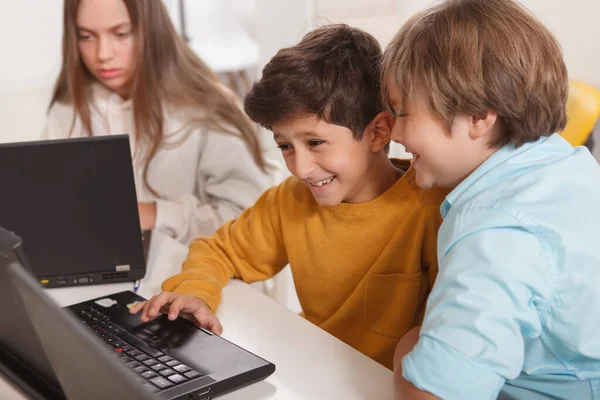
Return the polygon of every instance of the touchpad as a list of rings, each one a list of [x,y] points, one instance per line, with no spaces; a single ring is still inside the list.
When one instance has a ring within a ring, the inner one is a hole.
[[[173,321],[168,320],[167,315],[161,314],[148,322],[139,325],[130,332],[142,339],[158,345],[172,349],[176,349],[184,346],[193,337],[196,339],[212,336],[211,335],[196,327],[192,322],[180,317]]]

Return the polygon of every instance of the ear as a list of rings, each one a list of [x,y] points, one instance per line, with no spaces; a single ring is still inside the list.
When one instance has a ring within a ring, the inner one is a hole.
[[[385,148],[389,143],[391,139],[391,134],[394,124],[394,119],[390,113],[386,112],[379,112],[367,126],[364,133],[364,138],[369,138],[371,150],[373,152],[378,152]]]
[[[469,134],[472,139],[487,138],[491,140],[495,130],[494,128],[496,124],[498,118],[496,113],[491,111],[487,111],[480,115],[471,117],[469,129]]]

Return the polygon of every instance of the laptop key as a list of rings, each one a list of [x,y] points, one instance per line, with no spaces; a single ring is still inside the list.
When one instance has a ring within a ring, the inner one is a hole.
[[[133,349],[125,352],[131,357],[135,357],[141,354],[143,354],[142,352],[136,349]]]
[[[160,371],[168,368],[166,365],[162,364],[157,364],[152,366],[151,365],[151,370],[152,369],[156,371]]]
[[[192,379],[194,378],[203,375],[197,371],[193,370],[184,373],[184,377],[185,375],[188,379]]]
[[[141,373],[149,371],[149,369],[145,366],[141,365],[134,368],[133,369],[136,373],[141,374]]]
[[[167,376],[172,375],[176,373],[174,370],[168,368],[160,371],[158,372],[163,376]]]
[[[166,379],[160,376],[150,379],[150,383],[151,382],[160,388],[163,389],[174,385],[173,383]]]
[[[168,379],[173,382],[177,384],[182,382],[187,381],[187,378],[179,374],[174,374],[169,376],[168,375]]]
[[[175,360],[172,360],[165,362],[165,364],[170,367],[174,367],[173,366],[181,364],[179,361]]]
[[[150,358],[150,359],[143,361],[143,365],[144,364],[147,366],[152,366],[160,363],[155,359]]]
[[[150,379],[159,376],[156,372],[149,370],[147,371],[142,373],[141,376],[144,378],[149,380]]]
[[[134,357],[137,360],[141,362],[147,360],[151,358],[147,355],[143,353],[140,354]]]
[[[174,370],[180,373],[183,373],[188,371],[192,369],[191,368],[184,364],[180,364],[171,368],[175,369]]]
[[[158,357],[158,359],[159,361],[165,363],[163,362],[167,362],[175,359],[171,358],[173,357],[168,356],[164,355],[166,356]]]
[[[132,369],[143,365],[137,361],[132,361],[125,364]]]

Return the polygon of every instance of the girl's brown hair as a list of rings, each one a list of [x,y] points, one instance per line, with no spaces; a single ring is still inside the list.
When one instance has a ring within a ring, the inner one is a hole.
[[[143,154],[145,161],[143,175],[144,183],[156,195],[147,180],[149,164],[163,143],[164,129],[164,105],[182,109],[191,113],[189,124],[201,126],[221,132],[238,136],[245,141],[257,165],[265,170],[265,161],[261,153],[260,143],[255,127],[236,102],[236,98],[221,86],[216,76],[192,51],[182,37],[176,33],[166,9],[160,0],[123,0],[128,11],[137,45],[135,57],[139,60],[130,95],[132,100],[136,143],[145,141],[149,144]],[[71,104],[75,110],[71,133],[77,116],[81,121],[87,135],[92,136],[89,102],[89,83],[95,79],[87,70],[79,54],[76,24],[77,12],[80,0],[65,0],[63,16],[62,68],[56,83],[49,107],[58,102]]]
[[[477,116],[493,110],[498,116],[502,129],[490,145],[494,147],[509,143],[518,146],[562,130],[566,123],[566,102],[568,90],[568,75],[559,44],[549,30],[523,7],[513,0],[447,0],[414,16],[407,21],[385,50],[382,76],[384,89],[388,84],[395,84],[400,94],[403,107],[421,89],[429,98],[429,106],[435,115],[445,122],[449,132],[453,119],[460,113]],[[385,88],[382,95],[387,98]]]

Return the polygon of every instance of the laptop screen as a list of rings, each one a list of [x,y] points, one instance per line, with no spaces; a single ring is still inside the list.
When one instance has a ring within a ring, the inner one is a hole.
[[[57,276],[77,277],[82,274],[131,270],[145,270],[145,263],[138,214],[134,179],[128,135],[110,136],[8,144],[0,145],[0,184],[2,188],[0,198],[0,225],[22,237],[27,246],[28,257],[36,277]]]
[[[18,374],[30,385],[37,388],[46,388],[47,392],[41,395],[50,398],[61,398],[60,387],[49,361],[30,321],[25,313],[19,294],[11,283],[11,279],[8,273],[8,266],[18,261],[15,256],[21,244],[21,239],[0,227],[0,364],[4,373],[11,372]],[[45,384],[40,384],[37,380],[45,381]]]

